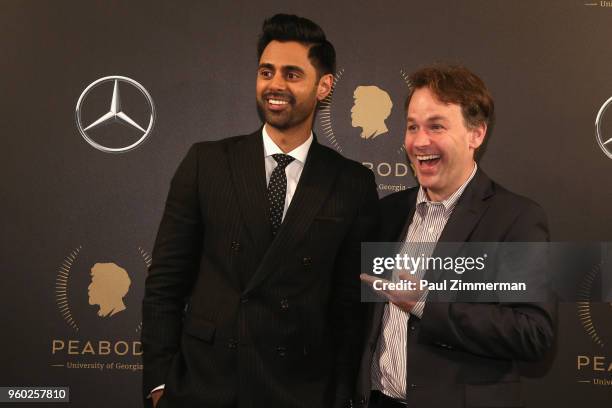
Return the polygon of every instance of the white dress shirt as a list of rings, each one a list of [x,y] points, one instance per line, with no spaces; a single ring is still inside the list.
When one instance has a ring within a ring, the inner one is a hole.
[[[274,142],[267,133],[266,126],[265,125],[262,130],[263,143],[265,163],[266,181],[266,185],[268,185],[272,172],[277,165],[277,163],[272,156],[274,154],[287,154],[295,159],[285,168],[287,180],[287,188],[283,213],[283,220],[296,189],[311,145],[313,141],[313,136],[312,131],[306,141],[288,153],[284,153]]]

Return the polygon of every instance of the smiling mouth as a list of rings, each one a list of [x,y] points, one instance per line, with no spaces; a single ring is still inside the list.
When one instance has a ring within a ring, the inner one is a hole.
[[[266,103],[267,110],[276,111],[281,111],[285,109],[290,105],[294,104],[294,100],[292,96],[288,94],[274,93],[268,93],[263,95],[263,99]]]
[[[428,155],[416,155],[417,163],[418,161],[418,166],[422,169],[431,169],[433,168],[440,162],[441,156],[440,154],[430,154]]]
[[[285,100],[269,98],[268,97],[267,101],[269,104],[277,106],[280,106],[289,104],[289,101]]]
[[[265,97],[264,99],[266,103],[266,108],[269,112],[274,113],[282,113],[289,109],[291,101],[287,99],[281,99],[277,97]]]

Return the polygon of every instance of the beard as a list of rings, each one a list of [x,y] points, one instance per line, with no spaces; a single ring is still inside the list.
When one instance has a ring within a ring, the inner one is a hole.
[[[256,97],[258,115],[261,121],[268,124],[273,127],[280,130],[286,130],[302,124],[311,116],[316,106],[316,97],[314,102],[310,101],[305,101],[298,103],[295,97],[291,93],[268,92],[264,92],[261,97]],[[288,102],[287,108],[279,112],[272,111],[268,109],[266,100],[271,97],[275,97]]]

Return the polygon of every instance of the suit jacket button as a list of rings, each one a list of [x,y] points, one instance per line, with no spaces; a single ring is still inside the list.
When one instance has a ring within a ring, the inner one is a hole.
[[[228,348],[232,349],[236,349],[237,347],[237,341],[233,339],[230,339],[228,342]]]
[[[410,385],[411,388],[415,388],[418,386],[416,384],[412,383]]]
[[[249,299],[248,296],[241,296],[240,299],[241,303],[248,303]]]
[[[312,263],[312,258],[310,257],[304,257],[302,260],[302,264],[305,266],[310,266]]]
[[[280,302],[280,306],[282,310],[287,310],[289,307],[289,303],[287,299],[282,299]]]
[[[240,243],[235,241],[234,240],[231,244],[231,249],[235,252],[239,252],[240,248]]]
[[[284,357],[286,356],[286,348],[282,346],[278,346],[280,347],[277,347],[277,351],[279,355],[279,356]]]

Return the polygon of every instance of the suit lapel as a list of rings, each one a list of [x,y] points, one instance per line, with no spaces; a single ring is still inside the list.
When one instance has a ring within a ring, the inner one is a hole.
[[[235,148],[230,150],[230,165],[233,181],[235,186],[240,208],[248,231],[256,250],[259,260],[263,255],[269,246],[271,234],[270,223],[268,215],[268,208],[266,180],[264,158],[263,143],[261,129],[237,142]]]
[[[460,198],[439,239],[439,242],[465,242],[477,223],[484,214],[489,205],[487,200],[493,193],[492,182],[480,168],[475,175],[473,180],[468,185]]]
[[[390,242],[395,242],[402,243],[405,241],[409,227],[412,222],[416,209],[415,205],[418,189],[414,190],[403,199],[396,208],[391,209],[390,217],[390,221],[385,224],[390,225],[389,230],[383,232],[385,236],[384,239]]]
[[[276,270],[277,266],[296,243],[304,238],[309,227],[331,191],[339,169],[339,161],[327,157],[325,149],[318,144],[315,138],[310,148],[305,165],[295,192],[283,222],[253,277],[246,287],[247,293],[265,280],[270,273]]]
[[[415,211],[415,205],[418,188],[406,193],[392,208],[384,208],[383,219],[381,224],[381,228],[379,240],[382,242],[397,242],[397,251],[400,250],[406,237],[408,229],[412,221]],[[376,302],[371,304],[368,335],[367,339],[371,346],[375,347],[380,334],[385,307],[388,302]]]
[[[487,198],[494,194],[491,181],[482,170],[478,169],[473,179],[468,185],[461,196],[452,214],[444,228],[438,242],[452,242],[459,243],[466,242],[469,236],[485,213],[489,205]],[[461,250],[459,244],[453,253],[444,250],[444,254],[440,254],[440,250],[437,247],[432,256],[452,256]],[[427,274],[432,274],[436,280],[441,276],[441,271],[428,271]]]
[[[381,333],[385,307],[389,303],[380,301],[380,302],[371,303],[369,312],[370,314],[368,319],[369,325],[366,338],[369,345],[374,353],[379,337]]]

